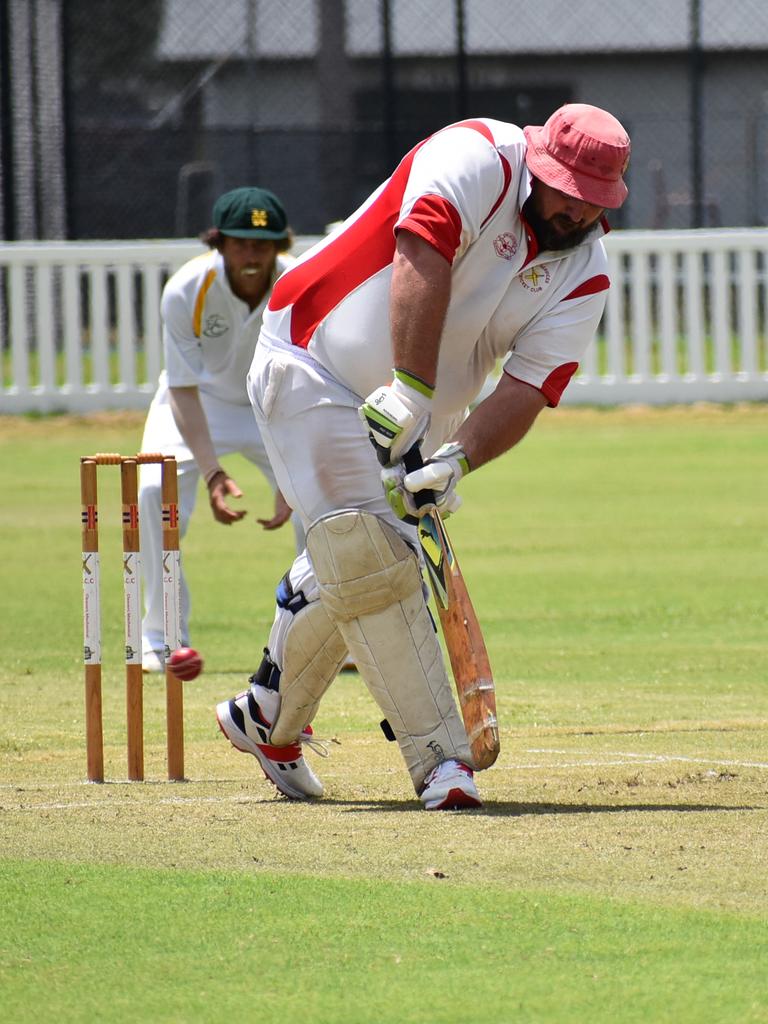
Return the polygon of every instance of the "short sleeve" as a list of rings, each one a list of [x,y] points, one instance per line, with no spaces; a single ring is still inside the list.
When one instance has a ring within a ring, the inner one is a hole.
[[[452,262],[457,252],[477,239],[483,222],[494,207],[509,179],[504,160],[494,144],[492,135],[482,122],[467,122],[444,129],[429,139],[415,154],[405,188],[399,217],[394,230],[408,230],[420,236]]]
[[[604,285],[600,289],[566,297],[536,318],[515,340],[509,355],[504,364],[504,372],[542,391],[551,407],[558,405],[564,391],[577,369],[597,329],[604,309],[608,279],[604,278]]]
[[[171,277],[164,290],[161,302],[161,315],[163,323],[163,340],[165,363],[169,386],[174,387],[195,386],[199,384],[203,371],[203,362],[200,342],[194,333],[193,323],[194,309],[188,298]]]

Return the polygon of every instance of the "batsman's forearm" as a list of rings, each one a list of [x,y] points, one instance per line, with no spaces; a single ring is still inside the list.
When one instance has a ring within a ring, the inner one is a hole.
[[[528,432],[539,413],[547,404],[545,396],[535,388],[514,379],[504,373],[495,391],[483,402],[474,409],[452,438],[462,445],[472,470],[476,469],[514,447]]]
[[[171,409],[177,426],[182,437],[192,453],[206,483],[220,468],[214,446],[211,439],[206,417],[200,399],[197,387],[170,388],[169,394]]]
[[[451,267],[445,258],[431,246],[410,232],[402,231],[398,235],[390,293],[390,315],[394,367],[405,369],[433,388],[435,384],[442,331],[451,291]]]

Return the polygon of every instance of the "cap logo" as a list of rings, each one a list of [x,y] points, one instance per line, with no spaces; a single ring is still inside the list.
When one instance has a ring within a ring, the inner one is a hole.
[[[266,210],[262,209],[252,209],[251,214],[251,223],[254,228],[264,228],[268,226],[268,215]]]

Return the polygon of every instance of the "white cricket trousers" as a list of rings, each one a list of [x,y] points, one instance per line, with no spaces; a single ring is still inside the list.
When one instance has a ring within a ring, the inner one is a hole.
[[[143,652],[163,650],[164,638],[162,576],[161,488],[161,465],[151,464],[142,466],[140,475],[139,506],[141,529],[141,549],[145,612],[142,624]],[[145,426],[141,450],[175,456],[177,460],[179,503],[179,527],[181,538],[186,533],[196,502],[200,474],[196,462],[178,431],[169,402],[168,388],[162,381],[152,401]],[[234,405],[200,391],[200,397],[217,457],[235,453],[241,454],[260,469],[274,493],[276,489],[275,477],[250,405]],[[190,641],[189,622],[191,603],[189,590],[182,567],[181,580],[181,641],[187,646]],[[304,548],[304,535],[298,519],[294,514],[293,521],[298,551]]]
[[[389,524],[418,555],[417,528],[398,520],[384,496],[377,459],[358,414],[361,397],[343,386],[302,350],[265,340],[262,332],[249,375],[248,390],[278,484],[292,507],[298,512],[306,531],[321,516],[344,509],[360,509]],[[409,598],[410,640],[402,655],[373,651],[361,632],[360,646],[377,662],[364,675],[366,685],[395,732],[404,760],[418,793],[428,771],[444,758],[470,759],[463,725],[456,709],[432,623],[425,607],[420,615]],[[298,627],[298,614],[278,604],[269,643],[270,655],[282,672],[283,653],[294,621]],[[299,582],[307,602],[320,597],[313,570],[305,555],[295,559],[289,580]],[[401,627],[406,611],[401,603],[402,614],[389,617]],[[396,651],[401,638],[392,634],[390,646]],[[380,619],[380,615],[365,616],[366,620]]]
[[[375,515],[388,523],[417,551],[418,546],[416,529],[397,518],[384,495],[377,458],[357,411],[362,402],[361,398],[332,377],[302,349],[266,339],[262,332],[248,378],[248,391],[265,446],[279,486],[289,505],[298,513],[305,531],[318,518],[335,510],[357,508]]]

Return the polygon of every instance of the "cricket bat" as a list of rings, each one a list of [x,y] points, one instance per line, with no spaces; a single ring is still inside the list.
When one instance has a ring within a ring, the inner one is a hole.
[[[498,757],[500,746],[493,677],[483,635],[456,557],[439,513],[436,509],[422,515],[419,521],[418,534],[428,573],[452,670],[463,719],[475,765],[478,770],[490,767]],[[418,449],[411,449],[404,458],[405,467],[410,472],[421,467],[423,463]]]

